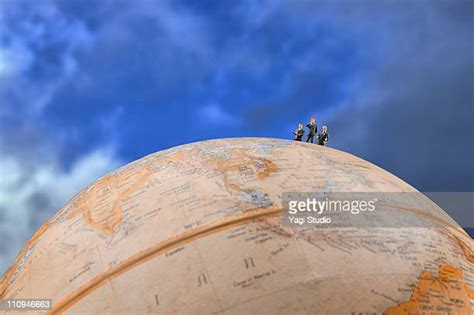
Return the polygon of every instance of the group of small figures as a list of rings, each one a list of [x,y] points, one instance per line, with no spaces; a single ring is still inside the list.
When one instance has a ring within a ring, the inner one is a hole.
[[[318,134],[317,133],[317,126],[315,121],[315,117],[311,117],[310,122],[305,126],[308,128],[308,132],[306,140],[306,142],[315,143],[315,135],[317,139],[318,140],[316,140],[319,145],[325,146],[326,144],[329,140],[329,136],[327,130],[327,126],[322,126],[322,132]],[[294,133],[294,140],[297,141],[302,141],[303,136],[305,132],[303,128],[302,122],[298,124],[298,128]]]

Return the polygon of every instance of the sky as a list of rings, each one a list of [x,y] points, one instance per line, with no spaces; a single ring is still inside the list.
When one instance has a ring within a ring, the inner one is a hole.
[[[291,139],[298,122],[307,122],[315,114],[318,125],[327,124],[331,138],[329,146],[349,152],[382,167],[422,191],[474,191],[474,1],[435,1],[391,1],[362,0],[310,1],[219,1],[83,0],[46,1],[0,0],[0,273],[5,269],[37,228],[77,192],[108,172],[150,153],[185,143],[215,138],[238,137],[266,137]]]

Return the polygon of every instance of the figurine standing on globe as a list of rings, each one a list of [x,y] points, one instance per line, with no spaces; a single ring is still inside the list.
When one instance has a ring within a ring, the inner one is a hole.
[[[327,126],[323,126],[322,129],[322,134],[321,132],[318,136],[318,144],[323,146],[327,145],[326,144],[329,140],[329,134],[327,132]]]

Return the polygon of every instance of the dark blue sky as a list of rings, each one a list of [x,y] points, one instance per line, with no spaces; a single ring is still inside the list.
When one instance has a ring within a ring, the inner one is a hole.
[[[0,167],[0,240],[0,254],[9,258],[42,221],[56,211],[68,198],[98,177],[115,168],[152,152],[192,141],[228,137],[290,137],[298,122],[306,122],[313,113],[318,123],[328,125],[331,136],[330,146],[347,151],[370,161],[395,174],[422,191],[474,191],[473,97],[474,75],[473,57],[474,1],[343,1],[45,1],[2,0],[0,4]]]

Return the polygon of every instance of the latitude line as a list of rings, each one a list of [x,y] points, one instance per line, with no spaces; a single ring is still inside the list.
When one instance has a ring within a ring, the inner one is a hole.
[[[86,296],[106,283],[132,269],[153,258],[170,250],[184,245],[200,238],[250,222],[262,220],[271,217],[279,215],[283,210],[282,206],[275,206],[256,210],[238,215],[184,232],[177,236],[158,243],[133,255],[105,271],[99,274],[91,280],[63,298],[50,310],[48,314],[55,314],[64,312]]]

